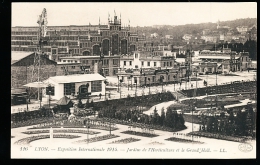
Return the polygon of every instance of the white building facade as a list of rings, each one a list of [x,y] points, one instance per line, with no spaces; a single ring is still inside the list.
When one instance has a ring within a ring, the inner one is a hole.
[[[100,93],[103,97],[105,94],[105,85],[104,81],[107,80],[102,76],[98,74],[74,74],[76,75],[59,76],[51,77],[43,82],[50,84],[54,87],[54,91],[52,95],[51,96],[52,99],[58,100],[64,96],[68,96],[69,97],[73,95],[87,95],[87,93],[90,93],[89,97],[90,96],[98,96]],[[90,85],[89,86],[87,91],[87,89],[86,84]],[[42,92],[45,93],[47,92]]]

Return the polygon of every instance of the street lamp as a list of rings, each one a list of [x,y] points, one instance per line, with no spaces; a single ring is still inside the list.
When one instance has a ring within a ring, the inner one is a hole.
[[[106,79],[104,82],[105,86],[109,83],[108,82]],[[105,88],[105,101],[106,99],[106,86]]]
[[[136,86],[135,95],[136,98],[137,94],[137,82],[135,81],[134,85]]]
[[[150,78],[148,78],[149,84],[149,96],[150,94]]]
[[[168,76],[169,72],[167,70],[166,72],[166,81],[168,78],[168,82],[167,80],[166,85],[167,87],[167,84],[169,81]]]
[[[88,102],[89,100],[89,95],[92,93],[88,92],[89,84],[88,82],[86,85],[87,91],[86,95],[87,97]]]
[[[173,75],[174,81],[173,80],[174,88],[174,92],[175,90],[175,85],[176,75]]]
[[[121,98],[121,85],[123,81],[124,80],[120,79],[120,100]]]
[[[50,84],[49,84],[47,88],[47,92],[49,96],[49,111],[50,109],[50,97],[52,88]]]
[[[130,75],[131,83],[131,91],[132,89],[132,79],[133,75]]]
[[[90,120],[91,119],[87,118],[87,130],[88,128],[87,137],[87,145],[89,142],[89,133],[90,123],[89,125]],[[85,124],[86,126],[86,123]]]
[[[128,82],[127,87],[128,85],[128,92],[129,90],[129,83],[130,77],[128,77]]]
[[[28,104],[29,98],[28,100],[29,96],[29,92],[27,88],[26,87],[27,99],[26,97],[27,109],[28,112]]]
[[[164,76],[162,74],[160,77],[160,81],[162,85],[162,93],[163,91],[163,82]]]
[[[116,92],[119,92],[119,76],[117,76],[118,80],[118,91]]]

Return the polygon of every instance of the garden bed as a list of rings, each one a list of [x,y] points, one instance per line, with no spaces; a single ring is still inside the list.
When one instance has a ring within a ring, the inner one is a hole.
[[[178,138],[174,137],[170,137],[170,138],[164,140],[176,142],[187,143],[202,144],[203,144],[203,142],[197,141],[186,139]]]
[[[112,123],[121,124],[121,125],[134,126],[137,128],[142,128],[142,127],[144,128],[158,130],[166,131],[171,132],[175,132],[183,130],[187,128],[187,127],[178,129],[174,128],[166,127],[158,125],[152,125],[141,123],[135,123],[123,120],[116,119],[102,118],[106,121],[107,119],[107,121],[111,120]]]
[[[28,145],[30,142],[42,139],[46,139],[50,138],[50,135],[39,135],[37,136],[33,136],[24,138],[19,140],[14,143],[14,144],[19,145]],[[64,138],[71,139],[81,137],[76,135],[60,134],[53,134],[53,138]]]
[[[15,128],[28,126],[35,125],[43,123],[52,122],[53,120],[58,121],[59,121],[62,119],[58,120],[60,119],[55,119],[52,117],[48,117],[50,118],[42,118],[34,119],[30,119],[26,121],[21,122],[17,122],[11,123],[11,128]]]
[[[158,141],[154,141],[148,144],[151,145],[164,145],[164,143],[156,142]]]
[[[92,135],[100,133],[101,132],[90,131],[86,130],[82,130],[66,129],[60,129],[56,130],[53,130],[53,133],[77,133],[88,134]],[[21,133],[28,134],[37,134],[44,133],[48,133],[51,131],[49,130],[36,130],[32,131],[28,131],[24,132]]]
[[[107,135],[99,136],[87,139],[81,140],[79,140],[72,143],[91,143],[101,141],[110,139],[115,138],[120,136],[112,134],[111,135],[109,134]]]
[[[114,141],[108,144],[125,144],[133,142],[140,141],[140,139],[138,139],[130,137],[131,138],[127,138],[119,140]]]
[[[203,137],[216,139],[223,140],[238,142],[245,142],[246,140],[246,138],[242,137],[234,136],[230,136],[219,134],[212,133],[208,132],[197,131],[195,132],[191,132],[187,134],[192,135],[199,136]]]
[[[125,131],[121,132],[121,133],[133,135],[147,137],[151,138],[159,136],[160,135],[150,133],[142,132],[133,131],[127,130],[129,131]]]
[[[47,125],[45,126],[40,126],[29,128],[27,129],[41,129],[52,128],[50,127],[55,128],[62,128],[60,127],[65,128],[83,128],[83,125]],[[110,129],[109,125],[108,127],[104,126],[94,125],[90,125],[90,129],[97,129],[109,131]],[[119,128],[111,127],[111,131],[117,130]]]

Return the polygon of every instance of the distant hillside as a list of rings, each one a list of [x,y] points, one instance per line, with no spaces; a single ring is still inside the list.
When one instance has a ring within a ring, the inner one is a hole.
[[[219,25],[228,26],[232,28],[236,28],[238,26],[246,26],[250,27],[254,25],[255,24],[257,24],[257,19],[255,18],[246,18],[242,19],[238,19],[229,21],[224,21],[219,23],[221,24]]]
[[[202,30],[205,29],[216,30],[217,28],[217,23],[201,23],[199,24],[190,24],[174,26],[168,25],[164,25],[156,27],[156,26],[135,27],[133,27],[132,26],[131,31],[138,31],[138,33],[144,33],[148,36],[152,33],[158,33],[160,37],[167,35],[167,34],[172,35],[175,37],[180,37],[187,33],[188,34],[201,34]],[[246,26],[250,27],[257,23],[257,19],[255,18],[246,18],[244,19],[239,19],[227,21],[220,21],[220,26],[229,26],[229,27],[234,29],[235,28],[238,26]]]

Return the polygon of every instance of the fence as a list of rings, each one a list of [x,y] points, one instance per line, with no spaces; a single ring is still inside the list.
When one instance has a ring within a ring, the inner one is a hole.
[[[36,105],[34,106],[28,106],[28,109],[27,111],[27,108],[15,108],[11,107],[11,113],[20,113],[18,112],[32,111],[39,110],[40,106],[38,105],[39,106]]]

